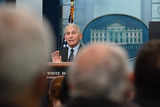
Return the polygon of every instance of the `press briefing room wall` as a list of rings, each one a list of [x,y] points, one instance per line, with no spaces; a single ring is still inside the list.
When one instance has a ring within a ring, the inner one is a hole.
[[[54,30],[56,35],[57,48],[58,50],[61,46],[61,42],[62,30],[62,9],[61,0],[43,0],[43,16],[47,18],[51,24],[51,25]]]

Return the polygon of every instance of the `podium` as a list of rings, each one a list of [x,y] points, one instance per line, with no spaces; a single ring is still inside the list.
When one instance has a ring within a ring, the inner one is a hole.
[[[49,62],[48,64],[51,68],[51,70],[47,72],[47,77],[48,79],[53,78],[57,76],[63,76],[67,75],[67,71],[70,66],[72,63],[73,62],[67,62],[55,63]]]

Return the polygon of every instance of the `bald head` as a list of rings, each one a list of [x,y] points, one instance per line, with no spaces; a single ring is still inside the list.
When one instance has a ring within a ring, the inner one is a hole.
[[[125,92],[129,85],[127,75],[128,69],[127,60],[127,56],[123,49],[122,49],[118,46],[114,44],[112,44],[94,43],[82,49],[75,60],[75,61],[69,72],[69,81],[71,84],[73,88],[71,92],[73,96],[82,96],[80,95],[87,96],[98,96],[105,97],[118,102],[122,101],[124,96],[124,92]]]
[[[26,87],[30,87],[33,83],[37,76],[38,76],[40,72],[45,71],[46,68],[47,70],[48,64],[48,49],[50,49],[51,37],[51,32],[45,20],[43,22],[39,17],[41,16],[36,16],[29,11],[19,8],[17,8],[13,5],[2,5],[0,8],[0,51],[1,49],[0,56],[1,60],[0,61],[0,83],[2,88],[0,88],[0,92],[2,93],[0,97],[7,97],[16,95],[19,93],[23,92]]]

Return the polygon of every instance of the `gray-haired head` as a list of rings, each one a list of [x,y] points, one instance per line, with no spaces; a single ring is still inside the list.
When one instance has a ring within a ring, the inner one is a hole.
[[[70,23],[65,27],[64,32],[64,38],[66,41],[69,47],[73,48],[79,44],[81,39],[82,39],[83,36],[82,35],[79,28],[76,24]]]
[[[69,25],[68,23],[64,29],[64,34],[67,32],[68,28],[68,27],[72,27],[76,29],[77,33],[81,34],[79,26],[73,23],[69,23]]]
[[[32,86],[34,81],[36,78],[40,73],[41,72],[46,70],[48,66],[48,55],[49,57],[48,51],[51,47],[52,39],[51,37],[52,33],[46,21],[39,18],[41,16],[36,16],[31,12],[21,8],[17,8],[13,5],[12,4],[8,5],[1,5],[0,8],[0,51],[1,49],[0,56],[0,84],[1,86],[0,91],[1,93],[0,98],[9,98],[13,96],[17,95],[23,92],[27,88]]]
[[[118,46],[114,44],[106,43],[96,43],[89,45],[81,50],[70,69],[68,76],[69,76],[69,83],[72,87],[71,91],[71,95],[74,97],[79,96],[89,97],[87,96],[97,96],[109,99],[116,102],[122,102],[128,99],[126,98],[125,94],[126,92],[130,87],[131,89],[130,84],[127,76],[129,68],[128,67],[128,62],[127,58],[128,58],[124,50]]]

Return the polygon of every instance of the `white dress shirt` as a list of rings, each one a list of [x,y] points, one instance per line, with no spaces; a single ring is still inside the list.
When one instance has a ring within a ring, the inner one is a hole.
[[[73,49],[74,49],[74,54],[73,52],[74,58],[76,56],[78,52],[80,47],[80,43],[76,45]],[[71,54],[71,50],[72,48],[68,46],[68,59],[70,55]]]

